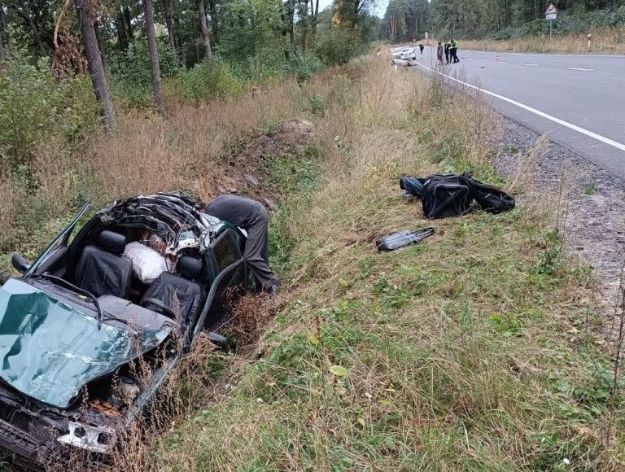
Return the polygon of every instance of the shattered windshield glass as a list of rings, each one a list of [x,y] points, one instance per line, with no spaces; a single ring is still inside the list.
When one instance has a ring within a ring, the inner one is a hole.
[[[113,371],[117,368],[160,344],[170,332],[170,328],[164,327],[158,330],[144,330],[138,334],[133,334],[123,329],[105,324],[99,327],[96,319],[80,312],[23,282],[11,279],[0,290],[0,378],[24,394],[59,408],[66,408],[84,385]]]

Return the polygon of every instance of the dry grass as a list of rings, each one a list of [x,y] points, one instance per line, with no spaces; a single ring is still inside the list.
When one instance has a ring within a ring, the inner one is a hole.
[[[120,125],[113,135],[100,134],[77,149],[70,149],[59,136],[38,144],[29,173],[30,184],[16,175],[0,175],[0,196],[5,197],[0,216],[4,231],[0,239],[0,249],[6,252],[31,246],[31,238],[26,236],[40,230],[47,220],[67,218],[68,210],[76,207],[86,200],[98,205],[126,196],[142,193],[180,189],[192,192],[206,201],[224,189],[223,178],[231,170],[241,144],[252,137],[275,130],[286,119],[296,119],[309,115],[311,96],[323,101],[333,94],[340,81],[332,80],[340,71],[331,69],[301,87],[295,80],[287,80],[255,89],[253,94],[231,99],[213,100],[195,107],[182,103],[169,103],[167,117],[163,119],[151,113],[128,112],[119,117]]]
[[[552,38],[535,36],[508,40],[462,40],[460,45],[462,49],[471,49],[510,52],[569,53],[614,54],[625,54],[625,36],[622,28],[591,30],[592,36],[590,47],[588,45],[587,33],[581,34],[559,35]]]
[[[101,189],[101,201],[132,194],[177,189],[192,191],[205,201],[219,194],[220,180],[228,171],[230,154],[247,138],[273,130],[284,120],[304,116],[309,97],[316,95],[324,96],[330,93],[330,85],[323,76],[302,88],[293,80],[288,80],[241,98],[212,101],[197,107],[181,104],[172,109],[165,122],[154,117],[144,118],[130,115],[121,119],[119,129],[113,137],[102,136],[87,155]]]
[[[16,227],[15,226],[15,190],[12,180],[5,178],[0,178],[0,201],[2,201],[2,205],[0,205],[0,224],[3,229],[2,234],[0,237],[0,246],[5,247],[9,244],[15,236]]]

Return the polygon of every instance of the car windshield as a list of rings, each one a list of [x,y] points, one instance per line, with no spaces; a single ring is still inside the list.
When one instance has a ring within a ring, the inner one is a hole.
[[[21,281],[11,279],[0,291],[0,358],[2,362],[0,378],[21,392],[48,404],[61,408],[67,408],[83,385],[111,372],[140,355],[158,346],[172,330],[166,324],[157,329],[146,329],[132,333],[122,328],[106,324],[99,328],[97,320],[73,308],[43,292]]]

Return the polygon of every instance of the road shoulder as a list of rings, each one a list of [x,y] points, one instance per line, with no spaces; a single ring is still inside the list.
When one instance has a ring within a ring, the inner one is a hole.
[[[557,143],[547,141],[541,146],[540,135],[523,125],[505,116],[501,116],[502,138],[499,144],[495,164],[501,173],[511,179],[522,173],[521,178],[530,179],[533,195],[539,194],[546,204],[557,204],[557,223],[563,234],[569,254],[595,269],[601,280],[601,302],[608,308],[613,307],[623,266],[623,254],[625,247],[625,180],[596,165],[586,158]]]

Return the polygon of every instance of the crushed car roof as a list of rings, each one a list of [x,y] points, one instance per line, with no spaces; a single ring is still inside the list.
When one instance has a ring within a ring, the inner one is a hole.
[[[112,223],[124,226],[148,228],[168,243],[168,252],[174,254],[180,249],[187,247],[196,247],[201,249],[204,241],[204,236],[212,234],[223,225],[222,221],[205,213],[197,200],[190,195],[181,192],[159,193],[152,195],[139,195],[116,201],[97,214],[103,223]]]

